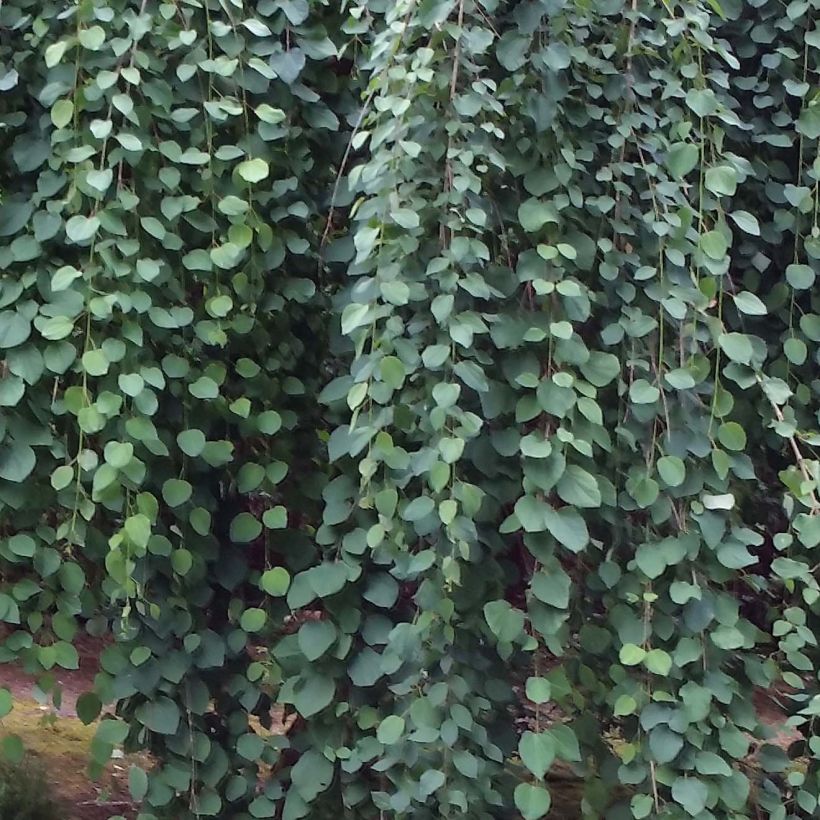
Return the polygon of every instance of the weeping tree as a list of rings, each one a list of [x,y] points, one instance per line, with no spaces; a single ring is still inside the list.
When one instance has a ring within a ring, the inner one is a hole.
[[[572,776],[582,783],[581,814],[591,818],[813,818],[820,794],[820,552],[820,302],[818,2],[491,0],[81,0],[77,3],[6,0],[0,8],[0,602],[3,662],[21,664],[58,698],[54,668],[76,668],[79,633],[107,636],[94,689],[77,702],[82,721],[99,721],[91,757],[99,769],[117,748],[151,751],[152,766],[131,768],[130,787],[142,818],[544,818]],[[754,709],[757,689],[775,692],[796,742],[782,749]],[[20,739],[5,736],[2,751],[20,757]],[[0,689],[0,714],[13,706]]]

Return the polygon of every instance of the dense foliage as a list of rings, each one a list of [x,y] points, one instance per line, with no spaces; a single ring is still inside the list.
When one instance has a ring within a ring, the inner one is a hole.
[[[89,723],[108,705],[91,752],[101,766],[117,746],[152,751],[156,769],[131,769],[131,793],[151,818],[397,818],[546,816],[551,803],[550,771],[560,760],[584,780],[584,814],[612,818],[816,817],[820,792],[820,377],[819,0],[521,0],[5,0],[0,7],[0,619],[5,623],[0,662],[19,662],[53,688],[55,667],[75,668],[78,631],[111,636],[94,689],[77,706]],[[772,744],[752,704],[755,686],[779,692],[801,740],[786,750]],[[535,707],[528,723],[514,720],[525,702]]]

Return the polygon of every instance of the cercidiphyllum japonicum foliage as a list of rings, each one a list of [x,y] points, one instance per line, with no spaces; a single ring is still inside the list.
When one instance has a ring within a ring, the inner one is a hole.
[[[151,750],[158,764],[149,774],[134,767],[130,790],[148,817],[265,815],[270,798],[256,795],[258,764],[276,761],[276,743],[249,730],[252,713],[270,723],[270,700],[282,674],[272,656],[247,654],[254,634],[283,623],[288,577],[314,562],[310,531],[322,485],[315,395],[321,382],[326,333],[317,263],[318,231],[344,144],[341,121],[355,104],[342,66],[339,10],[316,2],[83,2],[73,3],[5,2],[0,10],[2,64],[15,74],[1,98],[3,150],[0,272],[0,406],[0,497],[3,574],[2,617],[8,626],[1,657],[39,673],[78,665],[71,640],[83,619],[96,634],[113,633],[116,640],[103,654],[96,690],[77,705],[83,720],[94,720],[102,702],[114,704],[117,718],[102,721],[92,751],[96,766],[107,760],[115,744]]]
[[[514,696],[494,649],[487,642],[484,605],[504,619],[503,576],[489,539],[481,534],[483,494],[468,450],[482,435],[480,395],[490,389],[483,368],[485,353],[469,340],[487,325],[473,305],[494,293],[484,278],[492,256],[484,238],[491,211],[485,180],[506,168],[499,149],[503,108],[495,99],[498,84],[489,76],[492,36],[477,7],[446,3],[388,4],[383,25],[374,28],[364,115],[351,143],[366,156],[351,167],[346,183],[356,198],[349,286],[340,294],[342,331],[353,348],[352,367],[324,390],[324,398],[346,415],[328,440],[331,460],[353,464],[328,484],[323,522],[316,539],[340,556],[356,586],[339,594],[339,612],[329,611],[342,631],[346,620],[361,620],[363,628],[340,672],[356,687],[347,700],[361,730],[346,745],[341,778],[344,801],[365,816],[425,817],[466,815],[489,818],[506,806],[502,792],[503,764],[516,745],[506,708]],[[296,578],[287,599],[303,599]]]
[[[332,4],[302,0],[88,0],[72,5],[7,0],[0,8],[0,120],[3,139],[0,268],[0,616],[7,625],[1,657],[40,673],[76,665],[75,632],[114,633],[95,687],[77,706],[89,722],[108,702],[117,716],[102,721],[91,752],[100,766],[116,746],[151,749],[157,768],[131,771],[131,791],[150,817],[545,817],[551,803],[550,771],[568,764],[583,781],[587,817],[815,817],[820,780],[818,617],[818,342],[820,338],[818,179],[820,32],[817,2],[620,2],[413,0]],[[768,742],[752,693],[784,683],[784,707],[804,739],[785,750]],[[274,701],[298,717],[285,736],[267,731]],[[525,727],[514,721],[524,696],[534,708]]]

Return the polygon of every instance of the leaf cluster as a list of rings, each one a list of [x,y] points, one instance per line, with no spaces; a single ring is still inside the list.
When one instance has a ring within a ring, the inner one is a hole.
[[[661,3],[565,0],[358,0],[335,5],[317,0],[110,0],[72,5],[7,0],[0,9],[0,119],[7,148],[0,169],[0,618],[10,627],[0,653],[43,675],[77,666],[77,632],[114,633],[94,689],[77,706],[88,723],[109,703],[91,752],[99,768],[117,746],[153,751],[156,769],[131,771],[131,792],[150,818],[455,817],[546,817],[553,803],[552,774],[569,769],[583,781],[586,817],[742,820],[760,810],[779,820],[816,816],[820,794],[820,588],[817,573],[820,538],[820,288],[819,40],[816,0],[665,0]],[[775,745],[754,707],[757,690],[783,691],[787,727],[800,738],[787,749]],[[760,782],[749,774],[750,737],[756,743]]]

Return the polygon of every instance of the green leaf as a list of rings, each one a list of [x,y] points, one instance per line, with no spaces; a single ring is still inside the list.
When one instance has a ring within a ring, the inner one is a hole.
[[[815,273],[813,269],[807,265],[803,264],[792,264],[786,267],[786,281],[796,290],[807,290],[813,286],[815,279]]]
[[[699,117],[706,117],[715,113],[718,109],[718,105],[716,95],[711,89],[705,88],[691,88],[686,95],[686,102],[690,109]]]
[[[485,603],[483,610],[485,618],[490,629],[499,641],[510,643],[515,640],[522,634],[524,627],[524,616],[521,611],[512,607],[507,601],[501,600]]]
[[[207,376],[202,376],[188,386],[189,392],[195,397],[203,400],[216,399],[219,395],[219,387],[214,380]]]
[[[188,501],[191,497],[193,489],[190,483],[184,480],[178,479],[169,479],[163,484],[162,491],[163,498],[170,507],[177,507]]]
[[[704,811],[708,797],[708,788],[706,783],[694,777],[677,777],[672,785],[672,797],[690,816],[695,817]]]
[[[672,664],[672,659],[667,652],[660,649],[652,649],[647,654],[644,663],[647,669],[655,674],[663,676],[667,676],[671,670]]]
[[[82,363],[85,370],[89,375],[98,377],[105,375],[108,371],[110,363],[102,348],[88,351],[82,355]]]
[[[615,716],[626,716],[634,713],[637,708],[637,703],[634,698],[628,695],[622,695],[617,698],[613,708],[613,712]]]
[[[624,644],[619,653],[619,658],[621,663],[626,666],[634,666],[643,662],[647,653],[643,648],[634,644]]]
[[[112,441],[107,443],[104,449],[104,457],[106,462],[117,470],[127,467],[132,460],[134,455],[134,446],[129,442],[120,442]]]
[[[399,587],[397,582],[388,573],[373,573],[371,579],[364,592],[363,598],[376,606],[386,609],[389,609],[394,606],[399,594]]]
[[[806,345],[801,339],[795,338],[788,338],[783,345],[783,350],[786,357],[791,363],[799,366],[805,363],[808,357],[808,349]]]
[[[578,739],[575,733],[568,725],[556,724],[549,729],[549,733],[555,742],[557,756],[561,759],[570,762],[581,762],[581,754]]]
[[[346,306],[342,314],[341,325],[342,333],[348,335],[357,328],[367,323],[369,320],[371,309],[368,304],[352,303]]]
[[[721,348],[731,360],[743,364],[750,364],[753,353],[752,343],[748,337],[740,333],[732,332],[719,335],[718,342]]]
[[[572,552],[577,553],[584,549],[589,542],[589,535],[586,523],[580,513],[569,507],[564,507],[557,510],[548,507],[544,513],[547,529],[557,541]],[[521,517],[516,505],[516,512],[521,521]]]
[[[81,243],[86,242],[95,235],[100,226],[100,222],[99,218],[95,216],[89,217],[82,215],[74,215],[67,221],[65,227],[66,235],[73,243]]]
[[[777,557],[772,563],[772,570],[780,577],[787,580],[807,577],[808,569],[807,565],[799,561],[783,557]]]
[[[268,163],[264,160],[256,158],[243,161],[237,167],[237,172],[240,177],[247,182],[253,184],[260,182],[268,177],[270,172]]]
[[[2,311],[0,314],[0,349],[7,349],[15,347],[23,343],[29,338],[31,331],[31,325],[30,321],[20,314],[12,311]]]
[[[100,25],[94,25],[87,28],[80,28],[78,31],[78,39],[83,48],[94,51],[99,50],[104,44],[106,37],[105,31]]]
[[[635,561],[640,570],[650,579],[654,579],[660,577],[667,568],[668,564],[664,553],[659,544],[653,542],[639,545],[635,553]]]
[[[402,513],[402,518],[407,521],[414,522],[425,518],[433,512],[435,508],[435,502],[430,496],[421,496],[412,500],[404,509]]]
[[[343,563],[327,561],[309,570],[309,577],[310,585],[317,596],[323,598],[332,596],[342,590],[348,579],[347,572]]]
[[[151,521],[145,514],[140,513],[127,517],[124,523],[124,531],[126,536],[132,545],[142,549],[146,548],[151,534]]]
[[[551,697],[551,687],[550,683],[546,678],[540,677],[531,677],[527,679],[525,691],[527,698],[534,703],[539,704],[543,704],[549,701]]]
[[[418,228],[420,223],[419,215],[413,210],[404,208],[400,208],[391,212],[391,218],[400,226],[408,230]]]
[[[96,738],[101,742],[112,745],[119,745],[128,737],[129,725],[122,720],[105,718],[98,725],[96,733]]]
[[[752,214],[744,210],[737,210],[728,214],[739,228],[748,234],[755,236],[760,236],[761,232],[757,218]]]
[[[387,302],[396,305],[404,305],[408,303],[410,295],[410,289],[406,283],[399,281],[388,281],[380,283],[381,294]]]
[[[463,438],[447,437],[440,440],[438,447],[441,456],[441,460],[446,464],[455,464],[461,457],[466,443]]]
[[[390,715],[383,719],[379,725],[377,731],[377,738],[381,744],[390,746],[398,742],[405,729],[405,719],[397,715]]]
[[[802,109],[798,120],[797,129],[801,134],[811,140],[820,139],[820,105],[816,104],[807,106]]]
[[[57,665],[64,669],[73,670],[79,669],[79,655],[77,649],[70,643],[66,641],[59,641],[51,646],[54,651],[54,655]]]
[[[649,735],[649,746],[652,756],[657,763],[664,764],[671,763],[677,756],[683,748],[684,744],[684,740],[682,736],[665,725],[662,724],[653,728]]]
[[[76,702],[75,709],[78,717],[84,725],[89,725],[96,721],[100,714],[102,709],[102,705],[98,696],[94,693],[88,692],[80,695]]]
[[[12,711],[13,705],[13,699],[9,690],[5,688],[0,688],[0,719],[4,718]]]
[[[198,429],[191,429],[180,432],[177,436],[177,442],[182,452],[191,457],[195,457],[200,455],[205,447],[206,443],[206,438],[203,432]]]
[[[766,315],[768,311],[765,305],[758,296],[747,291],[743,291],[733,295],[733,299],[738,311],[747,315],[753,315],[755,316]]]
[[[117,142],[118,141],[124,150],[137,152],[143,150],[143,145],[140,139],[136,135],[125,133],[120,133],[116,135]],[[151,218],[142,217],[141,222],[145,228],[145,219],[152,219],[155,225],[159,223]]]
[[[713,776],[730,777],[732,774],[732,769],[726,761],[720,756],[713,752],[705,751],[700,751],[696,754],[695,761],[695,766],[698,773],[708,776]]]
[[[253,732],[249,732],[240,736],[237,741],[236,748],[237,752],[243,757],[250,761],[254,761],[261,757],[265,748],[265,744],[262,738]]]
[[[176,703],[164,696],[158,696],[153,700],[139,706],[136,713],[137,719],[152,732],[165,735],[172,735],[176,733],[180,720],[180,712]]]
[[[337,634],[332,622],[325,620],[307,622],[300,627],[297,638],[300,651],[309,661],[313,662],[323,655],[333,644],[336,640]]]
[[[248,608],[242,614],[240,621],[240,625],[243,630],[247,632],[253,633],[261,631],[264,627],[267,621],[267,614],[263,609],[257,608]]]
[[[660,390],[654,385],[643,379],[636,379],[630,387],[629,396],[631,401],[636,404],[650,404],[656,402],[660,397]]]
[[[331,703],[335,693],[335,684],[333,679],[324,675],[309,673],[296,687],[294,701],[295,709],[305,718],[309,718],[325,708]]]
[[[34,450],[26,444],[16,442],[6,446],[0,445],[0,479],[16,483],[23,482],[33,471],[36,465],[36,456]]]
[[[543,780],[554,760],[556,755],[555,744],[551,736],[545,733],[536,733],[529,731],[525,731],[520,738],[518,749],[522,762],[537,779]]]
[[[728,243],[723,233],[717,230],[712,230],[701,235],[700,240],[700,247],[707,256],[715,260],[721,260],[726,256],[728,249]]]
[[[137,802],[142,802],[148,791],[148,777],[144,770],[136,766],[131,766],[129,772],[129,789],[132,799]]]
[[[265,527],[269,529],[282,529],[287,527],[288,519],[287,509],[280,505],[266,510],[263,514],[262,521]]]
[[[545,530],[547,526],[547,519],[550,509],[546,503],[532,496],[528,495],[522,497],[516,502],[515,509],[515,513],[519,521],[526,532],[539,532]]]
[[[550,809],[551,803],[550,794],[544,787],[523,782],[517,785],[514,792],[514,801],[517,808],[521,813],[523,820],[538,820],[546,816]]]
[[[368,382],[360,382],[352,386],[347,396],[347,403],[351,410],[354,410],[364,402],[368,392]]]
[[[705,176],[705,187],[713,193],[719,196],[732,196],[736,193],[737,187],[737,174],[731,166],[723,165],[707,169]]]
[[[63,265],[54,274],[51,281],[51,288],[54,293],[62,291],[67,289],[75,279],[82,277],[82,272],[78,270],[74,267],[69,265]]]
[[[727,422],[720,425],[718,432],[718,438],[721,444],[728,450],[739,451],[745,449],[746,445],[746,433],[742,426],[736,422]]]
[[[18,533],[8,538],[8,548],[13,554],[19,557],[32,558],[35,554],[37,545],[34,539],[29,535],[22,533]]]
[[[596,478],[582,468],[576,465],[569,465],[557,484],[556,490],[561,499],[568,504],[584,508],[595,508],[600,506],[602,501],[601,493]]]
[[[67,49],[68,45],[67,41],[61,40],[46,47],[44,54],[45,63],[47,68],[52,68],[60,63]]]
[[[533,593],[537,599],[556,608],[565,609],[569,606],[571,580],[559,565],[550,570],[542,569],[534,575],[531,581],[531,586]]]
[[[220,318],[227,316],[233,307],[233,301],[228,295],[224,294],[209,299],[206,304],[206,310],[211,317]],[[154,277],[142,277],[149,280]]]
[[[446,409],[455,405],[461,392],[461,388],[458,384],[446,383],[439,383],[433,388],[432,393],[433,399],[439,407]]]
[[[0,380],[0,407],[14,407],[19,403],[25,394],[26,390],[25,384],[23,380],[16,376],[8,376]]]
[[[63,465],[57,468],[56,468],[51,477],[51,484],[54,489],[58,491],[68,487],[74,479],[74,470],[71,466]]]
[[[675,487],[682,485],[686,477],[686,470],[684,462],[679,458],[675,456],[663,456],[658,460],[657,465],[659,475],[668,486]]]
[[[282,109],[274,108],[264,102],[255,108],[255,112],[259,119],[269,124],[278,124],[282,122],[286,119],[286,114]]]
[[[478,777],[478,759],[471,753],[467,751],[458,751],[453,754],[453,763],[456,770],[465,777],[473,780]]]
[[[667,154],[666,165],[671,175],[677,179],[681,179],[688,175],[696,166],[700,158],[700,151],[698,146],[692,143],[677,142],[671,145]]]
[[[51,109],[51,120],[55,127],[59,129],[66,127],[72,121],[74,113],[74,104],[72,100],[60,99],[55,102]]]
[[[38,329],[43,337],[48,340],[55,341],[62,339],[70,335],[74,329],[74,323],[67,317],[57,316],[38,324]],[[68,361],[69,365],[73,359],[74,354],[72,351],[72,359]]]
[[[255,35],[262,37],[269,37],[272,33],[269,27],[264,23],[256,19],[251,18],[243,21],[242,25]],[[291,3],[283,3],[282,6],[287,7]],[[300,18],[295,25],[302,21]]]
[[[273,435],[281,429],[282,423],[281,415],[277,412],[272,410],[260,413],[257,419],[257,426],[260,432],[266,435]]]
[[[542,227],[549,222],[557,222],[558,218],[552,206],[532,198],[527,200],[519,206],[518,213],[518,219],[523,229],[527,232],[532,233],[536,232]]]
[[[282,567],[276,567],[263,573],[260,580],[260,586],[267,594],[276,597],[280,597],[286,594],[290,585],[290,576],[287,570]]]
[[[109,168],[105,169],[88,171],[86,175],[86,183],[92,188],[101,193],[105,193],[110,186],[113,180],[113,171]]]
[[[428,797],[440,789],[446,783],[446,777],[442,772],[433,769],[429,769],[422,774],[419,782],[419,786],[424,797]]]
[[[590,383],[597,387],[604,387],[617,377],[621,371],[621,362],[615,355],[608,353],[604,353],[593,351],[585,362],[581,364],[580,368],[583,375]]]
[[[389,385],[394,389],[399,389],[404,383],[406,372],[401,360],[394,356],[387,356],[380,362],[380,374],[382,381]]]
[[[187,575],[193,565],[193,556],[190,551],[184,548],[179,548],[172,553],[171,558],[171,563],[173,571],[178,575],[183,576]]]
[[[263,527],[261,522],[251,513],[243,512],[234,517],[230,525],[230,538],[235,543],[248,543],[255,540],[261,535]]]

